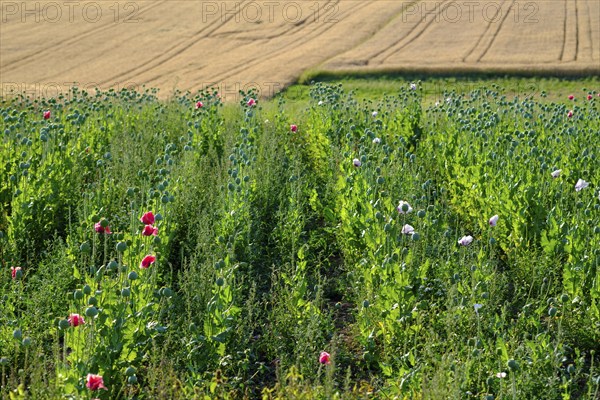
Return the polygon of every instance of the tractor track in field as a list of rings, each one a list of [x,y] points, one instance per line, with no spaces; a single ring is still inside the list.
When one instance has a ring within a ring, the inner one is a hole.
[[[204,79],[204,82],[208,82],[215,83],[220,81],[224,81],[233,76],[247,69],[251,69],[262,63],[268,63],[268,59],[290,50],[285,48],[278,48],[280,49],[258,54],[245,61],[242,65],[235,66],[224,71]],[[279,33],[276,37],[280,38],[289,35],[301,33],[310,25],[306,23],[311,19],[310,15],[297,23]],[[332,24],[324,24],[327,28],[323,30],[314,30],[303,36],[303,40],[295,42],[300,45],[307,42],[311,39],[318,36],[327,30],[332,28]],[[165,74],[158,74],[149,78],[148,82],[156,81],[162,78]],[[328,0],[326,4],[338,4],[340,0]],[[223,24],[210,32],[211,35],[226,24]],[[271,38],[261,38],[260,43],[266,43]],[[345,14],[340,15],[344,16]]]
[[[182,54],[187,50],[201,41],[208,38],[212,38],[215,33],[227,25],[237,14],[242,12],[248,6],[254,2],[250,0],[244,0],[240,5],[238,12],[232,15],[220,24],[217,18],[206,27],[196,32],[193,37],[177,45],[173,46],[165,56],[150,66],[148,64],[135,68],[113,78],[101,83],[103,85],[113,82],[120,81],[124,81],[131,78],[131,73],[134,72],[139,75],[157,69],[165,63],[174,59]],[[238,73],[264,63],[268,62],[269,58],[290,50],[285,48],[281,48],[276,50],[265,53],[261,53],[246,61],[241,65],[236,66],[220,73],[216,76],[212,76],[204,79],[205,82],[214,82],[223,81]],[[312,17],[308,15],[297,23],[273,36],[259,39],[263,43],[275,37],[279,38],[287,35],[300,33],[308,27],[307,21]],[[334,24],[323,24],[327,29],[314,30],[303,36],[301,40],[294,43],[300,45],[332,28]],[[154,82],[164,77],[166,73],[158,73],[148,79],[147,82]],[[329,0],[324,4],[338,4],[340,0]],[[339,15],[342,17],[347,13]]]
[[[565,0],[564,5],[563,33],[563,37],[561,49],[559,57],[559,61],[564,62],[570,62],[578,60],[580,49],[580,32],[579,13],[578,0]]]
[[[561,49],[558,59],[559,61],[563,61],[566,46],[567,40],[567,24],[568,10],[568,6],[569,0],[563,0],[564,6],[563,30],[563,37]]]
[[[105,85],[114,82],[119,82],[127,80],[134,74],[140,75],[141,74],[157,68],[181,54],[194,45],[200,40],[214,32],[224,25],[237,15],[237,13],[230,15],[225,21],[221,21],[221,25],[218,24],[219,18],[215,19],[206,26],[195,32],[192,37],[186,40],[183,40],[168,48],[158,60],[154,60],[127,70],[101,82],[100,85]],[[245,7],[253,1],[249,0],[243,0],[239,3],[240,7],[238,13],[242,11]],[[210,30],[215,26],[217,28]]]
[[[587,38],[589,45],[589,56],[588,58],[592,59],[593,57],[593,43],[594,43],[592,35],[592,25],[591,14],[589,6],[589,1],[585,0],[586,7],[587,23],[588,28],[587,31]]]
[[[575,41],[576,39],[575,48],[574,61],[576,61],[578,57],[579,49],[579,15],[578,4],[578,0],[574,0],[575,8]]]
[[[378,62],[379,64],[383,64],[393,55],[397,53],[418,38],[438,20],[441,13],[453,2],[450,0],[444,0],[440,3],[435,3],[435,9],[425,14],[421,19],[403,38],[389,46],[374,54],[372,58],[375,59],[383,55],[383,56]],[[426,20],[429,15],[435,15],[430,21]],[[415,35],[412,34],[422,27]]]
[[[467,62],[467,60],[475,51],[480,45],[485,37],[488,36],[488,32],[491,31],[492,25],[499,13],[501,13],[502,7],[505,4],[506,0],[503,0],[500,7],[496,11],[493,18],[487,24],[485,30],[482,35],[479,36],[475,44],[467,53],[462,59],[463,62]],[[478,62],[481,58],[481,56],[477,58]],[[489,45],[485,47],[487,49],[491,46]]]
[[[504,14],[502,20],[498,26],[492,37],[492,38],[488,45],[484,50],[481,55],[477,58],[476,62],[480,62],[485,56],[489,51],[496,40],[499,34],[499,33],[503,26],[510,13],[512,8],[514,5],[516,0],[512,0],[510,5],[507,10]]]
[[[271,51],[267,53],[256,56],[247,61],[244,65],[234,67],[228,70],[219,76],[212,77],[212,81],[219,80],[225,80],[237,74],[247,68],[251,68],[266,62],[266,60],[290,50],[284,48]],[[303,36],[302,40],[295,43],[303,44],[319,36],[329,30],[333,28],[333,24],[324,24],[322,29],[314,30]],[[299,29],[292,28],[286,31],[284,35],[292,32],[297,33],[305,30],[309,25],[303,23],[298,25]],[[326,4],[330,3],[335,4],[339,2],[339,0],[330,1]],[[351,11],[347,11],[339,16],[343,17]],[[208,82],[211,82],[210,78]]]
[[[36,51],[25,54],[21,57],[10,61],[4,64],[2,67],[4,74],[18,68],[25,62],[29,61],[34,58],[42,57],[79,42],[83,39],[85,39],[111,29],[114,25],[109,23],[108,24],[95,27],[78,36],[60,42],[47,45]],[[138,17],[159,6],[167,2],[167,0],[158,0],[153,2],[135,15]]]

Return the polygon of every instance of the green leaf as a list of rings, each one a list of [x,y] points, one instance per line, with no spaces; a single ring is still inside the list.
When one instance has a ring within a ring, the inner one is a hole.
[[[546,254],[550,255],[554,254],[555,249],[557,244],[557,241],[548,237],[548,234],[546,230],[543,230],[541,236],[541,245],[543,249]]]
[[[497,340],[497,350],[499,350],[501,352],[503,359],[504,362],[507,362],[509,358],[508,355],[507,349],[504,340],[500,337],[498,337]]]
[[[305,252],[304,254],[305,248],[304,244],[302,247],[301,245],[297,253],[298,260],[303,261],[305,257]]]

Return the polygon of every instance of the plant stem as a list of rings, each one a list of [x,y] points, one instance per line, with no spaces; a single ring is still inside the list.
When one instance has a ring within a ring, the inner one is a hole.
[[[514,372],[511,371],[511,380],[512,396],[513,400],[517,400],[516,387],[516,382]]]

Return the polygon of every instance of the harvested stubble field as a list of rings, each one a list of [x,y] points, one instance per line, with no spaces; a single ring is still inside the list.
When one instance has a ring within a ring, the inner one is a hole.
[[[515,0],[463,2],[435,0],[414,2],[406,5],[371,37],[360,45],[325,62],[320,68],[327,70],[392,70],[423,71],[448,73],[491,72],[507,73],[596,74],[600,71],[600,2],[588,0],[519,2]]]
[[[175,89],[195,91],[206,86],[217,86],[225,97],[236,97],[239,89],[258,88],[263,96],[270,96],[297,80],[307,71],[319,72],[393,71],[459,73],[479,72],[595,75],[600,73],[600,3],[594,0],[518,1],[514,0],[476,1],[353,1],[192,1],[165,0],[120,2],[106,1],[58,2],[48,1],[1,1],[0,6],[0,72],[1,94],[25,90],[34,95],[53,96],[76,83],[83,88],[157,87],[165,97]]]

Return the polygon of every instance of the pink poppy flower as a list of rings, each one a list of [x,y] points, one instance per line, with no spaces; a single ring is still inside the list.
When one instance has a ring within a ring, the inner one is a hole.
[[[574,95],[569,95],[568,98],[570,100],[574,100]]]
[[[157,236],[158,234],[158,228],[155,227],[151,225],[145,225],[144,230],[143,228],[142,235],[145,236]]]
[[[571,118],[573,115],[573,111],[571,110],[569,110],[567,116],[569,118]]]
[[[90,390],[95,391],[100,389],[104,389],[107,390],[107,389],[104,385],[103,381],[103,377],[101,375],[89,374],[87,376],[87,381],[86,385]]]
[[[150,225],[154,224],[155,220],[155,217],[152,211],[150,211],[143,214],[143,215],[140,219],[141,222],[146,225]]]
[[[203,103],[201,101],[197,101],[199,102],[196,102],[195,107],[195,109],[199,109],[203,107]]]
[[[74,327],[85,324],[85,320],[84,320],[83,316],[80,315],[75,313],[73,313],[69,315],[68,320],[69,324]]]
[[[298,125],[293,124],[289,126],[291,127],[290,128],[291,132],[295,132],[293,133],[297,132],[298,127],[296,126]]]
[[[145,269],[146,269],[152,264],[156,261],[156,257],[153,255],[146,255],[142,260],[140,264],[140,268]]]
[[[493,227],[495,227],[497,224],[499,217],[498,215],[493,215],[489,220],[489,225]]]
[[[109,226],[103,227],[100,222],[97,222],[94,226],[95,231],[98,233],[111,234],[110,228]]]
[[[43,118],[46,120],[50,119],[51,115],[51,111],[49,110],[47,110],[43,112]]]
[[[322,365],[323,364],[329,365],[331,363],[330,358],[330,354],[324,351],[323,350],[320,354],[319,361]]]
[[[252,98],[251,98],[247,101],[246,105],[249,107],[253,107],[256,103],[256,101]]]
[[[11,267],[11,273],[12,279],[15,279],[20,278],[21,274],[22,276],[22,271],[21,267]]]

